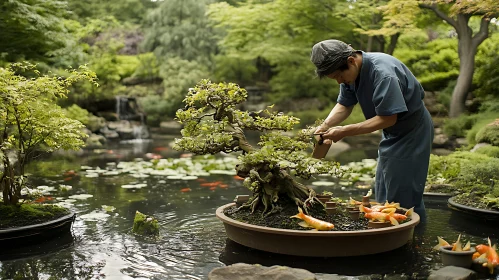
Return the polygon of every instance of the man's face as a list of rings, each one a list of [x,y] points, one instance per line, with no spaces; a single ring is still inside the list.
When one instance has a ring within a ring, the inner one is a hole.
[[[327,76],[328,78],[336,80],[340,85],[342,83],[347,84],[353,84],[355,81],[359,73],[359,67],[354,57],[349,57],[347,61],[348,69],[344,70],[337,70]]]

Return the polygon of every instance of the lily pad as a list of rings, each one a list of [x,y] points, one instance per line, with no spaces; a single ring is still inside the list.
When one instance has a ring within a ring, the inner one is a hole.
[[[68,197],[72,199],[82,200],[87,199],[91,197],[93,197],[93,195],[89,194],[79,194],[77,195],[73,195]]]
[[[337,184],[338,183],[326,181],[315,181],[311,183],[313,184],[311,185],[318,186],[333,186]]]
[[[221,170],[213,169],[215,170],[210,170],[209,173],[213,174],[230,175],[235,175],[237,174],[235,170]]]
[[[143,183],[139,184],[134,184],[122,185],[121,188],[128,189],[138,189],[142,188],[147,187],[147,184]]]
[[[102,205],[102,209],[108,212],[111,212],[115,210],[116,208],[114,206]]]
[[[87,221],[96,221],[103,220],[107,219],[110,215],[105,213],[97,212],[94,212],[80,216],[81,219]]]

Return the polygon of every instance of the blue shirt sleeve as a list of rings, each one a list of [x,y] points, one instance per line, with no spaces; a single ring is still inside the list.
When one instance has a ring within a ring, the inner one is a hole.
[[[349,107],[354,105],[358,103],[358,101],[354,91],[350,89],[344,84],[340,84],[340,92],[338,97],[337,100],[338,103],[346,107]]]
[[[391,77],[389,76],[382,79],[375,87],[372,100],[374,104],[375,108],[376,114],[380,116],[387,116],[396,114],[408,111],[402,91],[397,77]]]

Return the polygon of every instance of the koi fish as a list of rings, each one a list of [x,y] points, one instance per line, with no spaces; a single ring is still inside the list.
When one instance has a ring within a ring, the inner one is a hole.
[[[364,217],[371,220],[377,220],[382,222],[391,221],[389,222],[393,225],[399,225],[399,223],[391,214],[379,212],[369,212],[371,213],[366,213],[365,212]]]
[[[216,187],[222,184],[222,182],[220,181],[217,181],[213,182],[201,183],[200,186],[207,187]]]
[[[161,155],[153,153],[147,153],[145,154],[146,158],[151,159],[161,159],[162,157]]]
[[[437,237],[438,244],[437,245],[432,248],[436,250],[437,250],[444,246],[450,246],[450,244],[442,238],[438,236]]]
[[[458,252],[463,251],[462,245],[460,241],[461,235],[461,233],[458,237],[457,241],[454,243],[451,250],[453,251],[457,251]]]
[[[179,191],[184,192],[188,192],[192,190],[189,188],[184,188]]]
[[[34,202],[41,203],[48,201],[52,201],[53,199],[53,197],[47,196],[42,196],[40,197],[35,200],[34,201]]]
[[[166,147],[156,147],[155,146],[154,151],[166,151],[169,149]]]
[[[488,246],[483,244],[477,245],[476,248],[477,252],[482,255],[480,256],[479,258],[482,258],[482,260],[478,260],[477,262],[482,262],[484,267],[488,267],[491,274],[493,274],[494,268],[499,265],[499,256],[496,250],[496,245],[492,246],[490,238],[488,238]],[[484,262],[482,256],[487,260],[488,261]]]
[[[235,179],[238,180],[242,180],[246,179],[237,175],[236,175],[232,177]]]
[[[354,205],[360,205],[363,203],[361,202],[356,200],[351,197],[350,196],[349,204]]]
[[[302,220],[304,221],[297,223],[301,226],[304,227],[313,228],[313,230],[323,231],[330,230],[334,228],[334,225],[331,223],[317,219],[303,213],[302,209],[298,206],[298,211],[299,213],[295,215],[290,217],[291,218],[297,218]]]

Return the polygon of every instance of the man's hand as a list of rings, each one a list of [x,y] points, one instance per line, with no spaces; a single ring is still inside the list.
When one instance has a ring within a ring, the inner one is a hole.
[[[314,136],[319,143],[320,144],[332,144],[332,142],[330,139],[326,139],[322,136],[328,131],[329,127],[323,123],[322,125],[318,126],[314,133]],[[321,141],[322,139],[322,143]]]
[[[344,131],[342,126],[337,126],[332,128],[331,128],[325,133],[322,136],[324,140],[324,143],[329,144],[327,143],[335,142],[335,143],[339,141],[343,138],[345,137]]]

